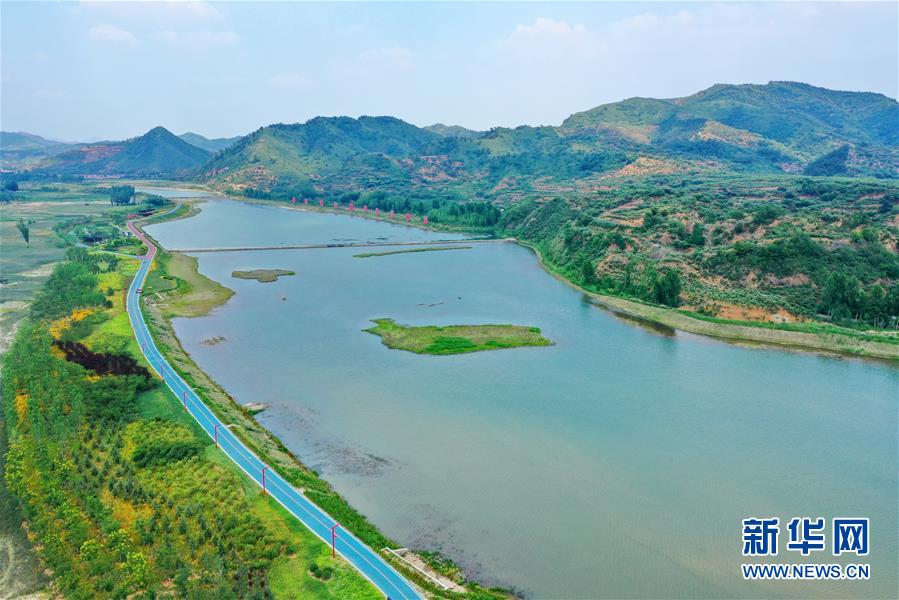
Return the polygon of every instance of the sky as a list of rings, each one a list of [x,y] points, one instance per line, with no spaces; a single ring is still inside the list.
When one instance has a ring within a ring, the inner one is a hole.
[[[421,126],[439,122],[481,129],[499,126],[558,124],[573,112],[635,96],[670,98],[689,95],[717,83],[765,83],[772,80],[793,80],[834,89],[877,92],[897,98],[897,2],[801,2],[715,3],[711,2],[485,3],[94,2],[14,2],[0,1],[0,127],[6,131],[26,131],[69,142],[132,138],[159,124],[179,134],[190,130],[211,137],[240,136],[267,124],[302,122],[318,115],[392,115]]]

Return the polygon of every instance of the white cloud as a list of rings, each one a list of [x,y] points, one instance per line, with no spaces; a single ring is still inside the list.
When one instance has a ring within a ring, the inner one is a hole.
[[[601,39],[582,24],[571,24],[566,21],[540,17],[531,24],[518,24],[511,34],[496,43],[497,47],[510,54],[518,54],[528,59],[543,56],[557,58],[559,54],[567,54],[574,53],[580,56],[595,56],[604,52],[606,46]]]
[[[413,69],[415,65],[415,56],[409,49],[401,47],[394,46],[369,49],[364,51],[357,56],[359,60],[366,68],[382,69],[400,71],[407,71]]]
[[[571,25],[565,21],[559,21],[548,18],[536,18],[532,25],[525,25],[519,24],[512,36],[517,37],[540,38],[566,38],[575,35],[580,35],[586,32],[586,28],[581,24]]]
[[[141,1],[124,2],[113,0],[83,0],[78,6],[86,12],[97,14],[102,14],[121,19],[137,19],[144,23],[149,22],[156,24],[212,22],[220,22],[225,18],[217,8],[206,2],[191,0]]]
[[[155,33],[153,37],[158,41],[173,45],[177,45],[197,47],[205,47],[236,44],[239,40],[239,35],[235,32],[230,30],[220,31],[201,30],[195,31],[182,32],[171,30],[163,30]]]
[[[106,24],[94,26],[89,29],[88,34],[89,38],[95,41],[129,45],[133,46],[137,44],[137,39],[135,35],[128,31],[115,26]]]

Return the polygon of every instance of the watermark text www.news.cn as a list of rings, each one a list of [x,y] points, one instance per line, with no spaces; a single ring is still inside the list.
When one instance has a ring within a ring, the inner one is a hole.
[[[870,565],[866,563],[842,564],[823,562],[817,563],[742,563],[741,570],[743,578],[749,580],[773,579],[780,580],[868,580],[871,573]],[[821,553],[826,556],[826,539],[827,523],[825,518],[794,517],[786,525],[785,531],[787,539],[783,550],[791,555],[808,557]],[[744,557],[779,557],[781,525],[778,517],[753,517],[742,520],[742,553]],[[869,518],[832,518],[830,532],[830,555],[863,557],[869,555]]]

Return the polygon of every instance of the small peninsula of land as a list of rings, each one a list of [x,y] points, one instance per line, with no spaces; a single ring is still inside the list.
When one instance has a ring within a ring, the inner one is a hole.
[[[280,277],[285,276],[292,276],[296,274],[294,271],[278,269],[255,269],[257,270],[241,271],[232,271],[232,277],[242,279],[254,279],[261,283],[274,282]]]
[[[535,327],[508,325],[409,326],[397,324],[394,320],[387,318],[373,319],[376,326],[363,331],[380,336],[384,344],[390,348],[404,350],[420,354],[447,355],[528,346],[546,346],[554,343],[541,335],[541,330]]]
[[[354,255],[355,258],[365,258],[385,256],[400,254],[441,251],[454,250],[462,250],[471,249],[473,246],[441,246],[437,247],[430,247],[378,252],[363,253]]]

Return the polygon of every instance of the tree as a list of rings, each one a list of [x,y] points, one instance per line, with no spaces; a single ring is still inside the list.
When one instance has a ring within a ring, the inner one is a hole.
[[[9,180],[4,182],[3,189],[11,192],[15,192],[19,190],[19,186],[17,181],[13,180]]]
[[[705,244],[704,229],[705,231],[704,225],[700,223],[696,223],[693,227],[692,231],[688,236],[686,240],[690,245],[695,246],[702,246]]]
[[[110,188],[110,201],[112,205],[116,206],[132,204],[135,191],[134,187],[130,185],[123,185],[119,186],[114,186]]]
[[[121,568],[127,576],[130,583],[134,588],[139,589],[146,587],[151,575],[150,565],[142,552],[128,552],[125,560]]]
[[[191,573],[186,564],[182,566],[175,577],[175,583],[176,589],[180,592],[182,596],[186,596],[188,589],[188,584]]]
[[[656,281],[653,286],[653,294],[655,301],[659,304],[675,307],[679,305],[680,298],[679,298],[682,286],[681,279],[678,271],[670,268],[665,270],[661,278]]]
[[[30,245],[30,230],[28,226],[23,219],[19,219],[16,226],[25,241],[27,245]]]
[[[860,303],[861,291],[858,279],[843,272],[834,272],[826,281],[822,295],[820,309],[828,314],[835,320],[845,320],[854,318]]]
[[[771,204],[757,206],[753,212],[753,223],[757,226],[763,226],[769,224],[782,215],[783,211],[778,206]]]
[[[643,218],[642,229],[649,230],[662,223],[664,219],[659,213],[657,207],[652,207],[645,213]]]
[[[581,265],[581,269],[583,280],[586,285],[591,285],[595,283],[596,279],[596,269],[593,261],[588,259],[584,259]]]
[[[868,291],[865,298],[862,303],[863,318],[867,322],[879,327],[884,325],[888,316],[887,311],[887,296],[886,292],[882,286],[875,284]]]

